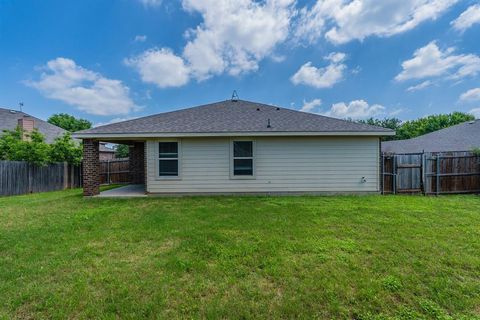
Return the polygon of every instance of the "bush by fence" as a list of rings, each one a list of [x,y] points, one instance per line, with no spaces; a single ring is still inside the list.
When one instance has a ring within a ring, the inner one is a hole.
[[[0,161],[0,195],[16,195],[40,192],[62,190],[70,188],[81,187],[81,166],[76,166],[66,163],[56,163],[43,166],[36,165],[25,161]]]

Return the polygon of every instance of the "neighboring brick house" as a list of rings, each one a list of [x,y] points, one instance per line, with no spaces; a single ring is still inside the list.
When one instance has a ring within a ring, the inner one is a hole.
[[[63,136],[67,131],[59,127],[20,111],[8,109],[0,108],[0,136],[3,132],[3,130],[15,130],[16,127],[19,126],[27,132],[31,131],[35,128],[45,137],[45,141],[50,144],[54,142],[55,138]]]
[[[45,137],[45,141],[50,144],[54,142],[55,138],[63,136],[67,131],[59,127],[20,111],[2,108],[0,108],[0,136],[3,132],[3,130],[15,130],[17,126],[18,126],[28,133],[35,129],[36,129]],[[115,150],[107,146],[107,144],[102,142],[99,148],[99,155],[101,161],[111,160],[115,158]]]

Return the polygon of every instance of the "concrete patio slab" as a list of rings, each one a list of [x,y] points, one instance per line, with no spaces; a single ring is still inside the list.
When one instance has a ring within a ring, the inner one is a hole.
[[[140,184],[131,184],[133,185],[128,185],[113,189],[107,190],[102,192],[98,195],[95,197],[127,197],[125,198],[132,197],[146,197],[144,185]]]

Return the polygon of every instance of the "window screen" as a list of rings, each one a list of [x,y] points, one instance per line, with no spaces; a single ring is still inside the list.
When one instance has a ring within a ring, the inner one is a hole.
[[[253,176],[253,141],[233,141],[233,176]]]

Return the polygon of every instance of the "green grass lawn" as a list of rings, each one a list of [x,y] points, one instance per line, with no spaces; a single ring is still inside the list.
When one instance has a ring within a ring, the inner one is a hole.
[[[418,196],[228,197],[145,198],[135,199],[82,199],[80,190],[0,198],[0,318],[123,318],[274,318],[407,319],[480,318],[480,196],[425,197]]]

